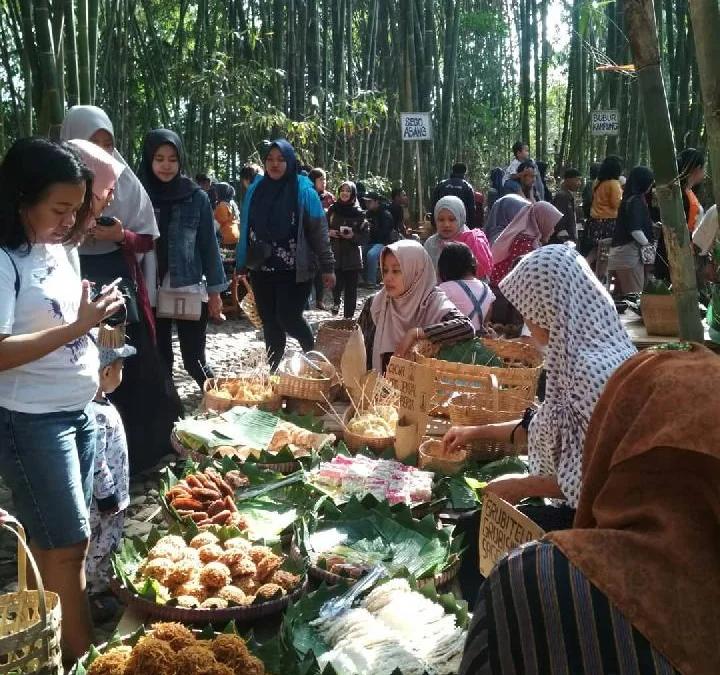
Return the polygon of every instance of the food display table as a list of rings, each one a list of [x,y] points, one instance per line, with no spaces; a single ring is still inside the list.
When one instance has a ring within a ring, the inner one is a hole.
[[[633,312],[628,310],[620,316],[621,322],[631,339],[634,345],[639,349],[643,349],[661,344],[680,341],[677,336],[664,336],[648,334],[647,330],[641,318]],[[709,332],[707,324],[703,321],[704,335],[704,345],[716,352],[720,352],[720,345],[712,341],[709,336]]]

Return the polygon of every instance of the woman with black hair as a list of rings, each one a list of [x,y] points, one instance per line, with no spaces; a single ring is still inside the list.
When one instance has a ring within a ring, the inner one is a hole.
[[[0,166],[0,371],[0,475],[11,490],[14,506],[25,528],[46,589],[58,593],[62,607],[62,631],[66,660],[73,660],[86,652],[92,641],[92,627],[85,589],[84,564],[90,532],[88,510],[92,495],[95,436],[94,417],[88,408],[98,389],[98,350],[88,335],[91,328],[120,309],[124,303],[118,289],[104,289],[91,301],[89,283],[80,279],[62,244],[81,239],[93,198],[93,175],[70,147],[42,138],[25,138],[13,144]]]
[[[699,186],[704,179],[705,156],[702,152],[694,148],[686,148],[678,154],[677,160],[678,166],[678,173],[682,190],[684,210],[691,236],[704,215],[704,210],[695,192],[695,188]]]
[[[589,219],[586,226],[586,244],[589,251],[586,256],[588,263],[593,267],[597,256],[598,244],[600,240],[613,237],[619,208],[623,192],[620,181],[623,165],[621,158],[611,154],[603,160],[598,171],[598,177],[593,183],[592,202]]]

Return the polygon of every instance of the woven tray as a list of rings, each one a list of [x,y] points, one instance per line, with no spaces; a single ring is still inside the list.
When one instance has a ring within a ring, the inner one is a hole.
[[[347,424],[355,414],[355,410],[351,405],[346,411],[343,418],[343,422],[344,426],[342,432],[344,442],[350,452],[356,452],[365,445],[377,455],[388,449],[394,447],[395,437],[367,437],[356,434],[348,430]]]
[[[203,409],[207,411],[212,410],[218,412],[224,412],[236,406],[255,407],[270,412],[276,412],[282,408],[283,399],[280,393],[273,390],[271,395],[260,401],[249,401],[238,398],[227,398],[219,396],[214,393],[219,386],[228,383],[251,379],[250,375],[230,378],[212,378],[205,381],[203,388]]]
[[[280,598],[266,602],[247,606],[230,607],[223,609],[192,609],[158,604],[139,595],[127,588],[117,577],[113,576],[110,580],[110,588],[117,597],[143,616],[185,623],[196,623],[200,624],[226,622],[232,620],[247,621],[277,614],[283,612],[290,603],[298,600],[306,590],[307,584],[307,576],[303,579],[302,583],[293,591]]]

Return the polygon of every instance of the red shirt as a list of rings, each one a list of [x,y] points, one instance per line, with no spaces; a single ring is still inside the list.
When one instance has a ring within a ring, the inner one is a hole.
[[[519,235],[513,240],[508,257],[504,260],[494,265],[491,277],[491,286],[498,286],[500,281],[509,273],[517,259],[522,256],[532,252],[536,247],[536,243],[534,239],[525,235]]]

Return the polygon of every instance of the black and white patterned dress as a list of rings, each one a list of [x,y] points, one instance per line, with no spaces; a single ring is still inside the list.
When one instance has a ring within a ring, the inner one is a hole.
[[[617,367],[637,352],[620,321],[612,299],[579,253],[563,245],[549,245],[537,250],[522,259],[500,284],[501,291],[526,320],[550,332],[545,362],[547,374],[546,397],[530,425],[528,436],[530,473],[534,475],[556,475],[569,507],[576,508],[580,490],[583,446],[589,421],[605,384]]]

